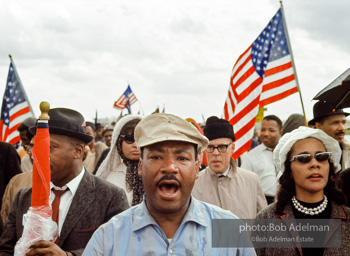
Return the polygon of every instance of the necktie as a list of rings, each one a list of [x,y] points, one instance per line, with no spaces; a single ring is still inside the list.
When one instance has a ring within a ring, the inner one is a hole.
[[[68,190],[57,190],[53,188],[52,191],[54,192],[55,196],[54,200],[53,201],[51,207],[52,205],[52,220],[56,222],[58,227],[59,213],[59,207],[61,196]],[[57,245],[58,241],[58,237],[55,242]]]

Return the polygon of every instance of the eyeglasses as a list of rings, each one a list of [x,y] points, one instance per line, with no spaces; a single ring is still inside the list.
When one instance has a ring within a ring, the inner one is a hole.
[[[300,162],[301,163],[309,163],[314,157],[318,162],[322,162],[328,160],[329,160],[332,155],[332,153],[330,152],[318,152],[320,153],[316,153],[314,156],[310,154],[302,154],[293,156],[291,160],[289,161],[293,161],[296,160]]]
[[[128,144],[133,144],[135,142],[134,135],[120,135],[121,138]]]
[[[216,148],[219,151],[217,152],[224,153],[226,152],[228,147],[233,143],[231,141],[231,143],[226,145],[224,144],[216,146],[216,147],[212,145],[208,145],[207,149],[206,150],[207,153],[213,153]]]

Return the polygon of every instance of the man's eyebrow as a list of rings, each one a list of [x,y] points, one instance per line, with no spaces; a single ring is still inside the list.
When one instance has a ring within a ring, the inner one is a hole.
[[[166,151],[162,148],[160,147],[153,147],[148,149],[149,151],[150,152],[154,152],[154,151],[162,153]]]
[[[190,150],[180,149],[176,149],[175,152],[176,154],[187,153],[191,153]]]

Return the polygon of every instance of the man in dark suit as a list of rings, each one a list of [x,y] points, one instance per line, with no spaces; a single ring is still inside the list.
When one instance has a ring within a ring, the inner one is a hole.
[[[81,255],[86,245],[93,233],[99,226],[107,221],[113,216],[125,210],[128,206],[125,192],[121,189],[88,173],[84,168],[82,162],[85,144],[91,141],[94,138],[86,134],[84,118],[81,114],[71,109],[58,108],[49,110],[50,153],[51,185],[50,204],[54,201],[56,194],[53,190],[61,190],[65,191],[61,197],[59,205],[58,218],[57,217],[59,238],[56,242],[48,241],[40,241],[35,243],[30,246],[30,251],[25,255]],[[2,235],[0,238],[0,255],[13,255],[16,242],[21,238],[23,230],[22,220],[31,203],[31,188],[19,190],[13,203]],[[31,128],[31,132],[35,132],[35,128]]]
[[[10,143],[4,142],[0,142],[0,207],[1,209],[2,202],[2,198],[6,187],[11,178],[16,175],[22,173],[20,158],[14,147]]]

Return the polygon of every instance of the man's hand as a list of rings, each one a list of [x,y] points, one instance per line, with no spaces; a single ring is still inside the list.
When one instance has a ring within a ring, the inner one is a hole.
[[[25,255],[27,256],[44,255],[49,256],[54,255],[59,256],[59,255],[63,256],[67,256],[67,253],[61,249],[58,245],[53,242],[43,241],[38,241],[29,247],[30,251]],[[69,255],[73,255],[71,254],[69,253]]]

